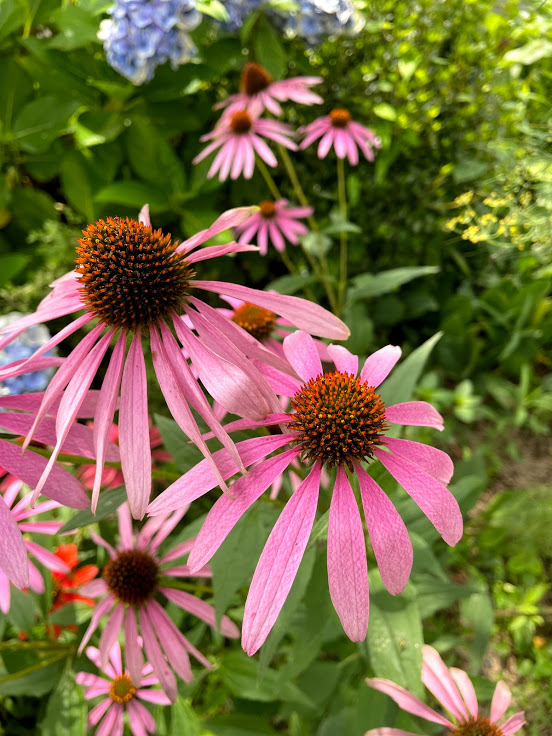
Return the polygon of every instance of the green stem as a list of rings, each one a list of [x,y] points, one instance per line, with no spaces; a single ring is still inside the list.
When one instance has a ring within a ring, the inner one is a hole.
[[[286,250],[285,250],[280,253],[281,258],[288,270],[292,274],[297,272],[297,269],[295,265],[291,260]]]
[[[338,316],[340,316],[343,309],[347,278],[348,252],[347,254],[348,241],[347,232],[343,229],[340,234],[340,273],[338,289]],[[341,217],[344,222],[347,220],[347,205],[345,176],[344,159],[337,157],[338,200],[339,209]]]
[[[262,159],[258,155],[256,159],[259,170],[273,197],[277,200],[282,199],[282,196],[275,182],[266,165]]]

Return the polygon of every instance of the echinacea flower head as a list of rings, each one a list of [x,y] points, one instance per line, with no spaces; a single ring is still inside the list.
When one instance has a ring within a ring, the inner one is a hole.
[[[172,415],[189,438],[210,458],[210,454],[189,407],[193,406],[242,468],[235,446],[221,426],[182,353],[184,347],[203,386],[226,411],[259,420],[279,406],[277,397],[251,360],[279,360],[245,332],[195,296],[199,289],[245,300],[275,312],[295,326],[321,336],[343,339],[349,335],[346,325],[321,307],[305,300],[216,281],[198,281],[195,270],[202,260],[256,248],[236,243],[196,248],[216,234],[239,225],[253,213],[250,207],[227,211],[213,225],[180,244],[151,226],[147,205],[137,220],[119,217],[96,221],[85,229],[77,247],[77,268],[54,282],[52,291],[39,305],[36,312],[0,330],[0,349],[13,341],[27,327],[78,312],[84,312],[26,359],[0,368],[0,380],[32,371],[44,353],[90,322],[97,322],[64,361],[45,391],[22,448],[26,447],[55,408],[53,451],[35,486],[35,499],[45,487],[59,454],[72,432],[100,365],[114,341],[114,345],[94,412],[93,444],[96,467],[91,509],[96,508],[115,410],[119,411],[119,448],[122,470],[133,516],[143,518],[151,490],[151,460],[146,371],[142,340],[149,339],[154,370]],[[223,478],[214,464],[213,468],[224,488]],[[194,329],[189,328],[182,317],[187,317]]]
[[[154,734],[156,730],[155,718],[143,704],[144,702],[160,705],[170,705],[170,700],[164,692],[154,686],[159,685],[159,680],[153,673],[153,666],[149,663],[143,664],[131,675],[128,669],[123,668],[120,644],[116,642],[111,646],[108,656],[108,661],[103,662],[100,652],[96,647],[87,647],[86,654],[89,660],[102,672],[102,677],[88,672],[80,672],[76,674],[76,682],[85,688],[85,699],[89,700],[104,695],[104,699],[91,710],[88,716],[88,730],[98,725],[97,736],[122,736],[124,728],[124,714],[127,713],[132,736],[142,736],[147,733]],[[128,652],[125,653],[128,666]]]
[[[270,535],[256,569],[246,603],[242,636],[243,648],[252,655],[266,639],[287,597],[306,547],[315,517],[323,467],[336,472],[328,520],[328,578],[331,598],[347,635],[355,642],[365,639],[368,624],[369,596],[365,538],[361,518],[349,476],[357,476],[366,524],[383,582],[392,595],[401,592],[409,578],[414,552],[405,524],[386,494],[365,470],[362,463],[381,462],[427,516],[447,543],[454,546],[462,536],[462,517],[458,504],[446,486],[454,472],[451,460],[444,452],[426,445],[388,436],[389,424],[427,426],[442,430],[444,420],[430,404],[417,401],[386,405],[376,391],[401,356],[401,349],[390,345],[369,356],[358,375],[358,358],[341,346],[327,347],[336,370],[324,373],[316,344],[310,336],[298,330],[284,339],[283,351],[301,380],[282,375],[278,393],[291,399],[292,412],[270,416],[259,423],[240,421],[225,426],[230,430],[273,424],[279,426],[282,432],[237,443],[244,465],[256,465],[229,488],[234,499],[222,495],[208,513],[187,563],[195,571],[208,561],[241,516],[295,459],[300,461],[305,479],[287,503]],[[215,486],[216,480],[202,462],[165,490],[149,507],[150,514],[164,513],[192,501]],[[237,471],[223,449],[214,455],[227,478]],[[273,385],[279,380],[273,372]]]
[[[374,161],[374,149],[380,148],[381,142],[370,129],[353,120],[349,111],[342,108],[335,108],[328,115],[319,118],[298,131],[303,134],[304,138],[300,145],[300,149],[304,150],[315,141],[320,139],[317,152],[318,158],[322,159],[327,156],[332,146],[338,158],[343,159],[347,158],[352,167],[359,163],[358,149],[368,161]]]
[[[236,229],[239,243],[250,243],[255,235],[260,253],[263,257],[268,251],[269,242],[279,252],[284,252],[286,240],[296,246],[299,241],[299,236],[308,233],[308,228],[299,220],[311,216],[313,212],[313,207],[289,207],[287,198],[274,201],[268,200],[260,202],[258,212],[254,213],[251,217]]]
[[[35,325],[26,330],[15,340],[0,351],[0,367],[15,361],[23,361],[34,353],[38,348],[49,340],[51,336],[45,325]],[[0,388],[0,395],[12,395],[40,391],[45,389],[53,373],[53,366],[59,365],[60,361],[53,355],[44,357],[45,367],[32,373],[27,373],[2,381]],[[26,315],[19,312],[12,312],[6,315],[0,316],[0,330]]]
[[[193,680],[189,654],[193,655],[201,664],[210,669],[212,665],[188,640],[175,625],[156,598],[161,596],[192,615],[204,621],[217,630],[214,608],[201,599],[176,587],[171,587],[171,583],[191,576],[187,565],[174,563],[189,553],[194,540],[188,540],[160,554],[159,548],[183,517],[186,508],[178,512],[147,521],[138,533],[134,532],[128,506],[124,503],[118,510],[120,540],[116,549],[97,535],[93,534],[94,541],[107,549],[110,559],[102,571],[102,576],[82,587],[80,593],[99,599],[78,651],[83,650],[102,619],[108,617],[99,645],[103,665],[107,662],[109,651],[121,632],[124,632],[125,650],[131,678],[135,683],[142,664],[141,647],[138,640],[138,630],[143,640],[145,651],[162,686],[173,703],[178,693],[174,672],[187,683]],[[223,635],[233,638],[239,637],[239,630],[228,617],[222,616],[220,630]],[[195,574],[201,578],[211,577],[210,568],[204,567]]]
[[[280,116],[282,112],[280,102],[290,101],[306,105],[320,104],[324,101],[320,96],[311,91],[309,88],[323,81],[321,77],[297,77],[284,80],[275,81],[266,69],[254,62],[249,62],[244,67],[241,75],[240,92],[229,97],[215,106],[219,109],[224,107],[226,116],[240,110],[246,110],[255,115],[261,115],[265,109],[276,116]]]
[[[402,710],[431,722],[446,727],[448,736],[512,736],[520,730],[525,723],[524,712],[518,712],[499,725],[510,704],[511,696],[510,690],[502,680],[497,683],[492,700],[489,717],[480,715],[476,693],[472,683],[465,671],[455,668],[447,668],[437,651],[426,644],[423,651],[422,681],[436,699],[450,715],[450,719],[441,715],[403,688],[388,680],[381,678],[370,678],[365,681],[369,686],[390,696]],[[393,728],[378,728],[368,731],[365,736],[416,736],[416,734]]]
[[[271,167],[277,166],[277,160],[264,139],[268,139],[278,143],[291,150],[298,150],[292,139],[294,133],[290,126],[282,122],[257,117],[245,109],[223,115],[215,129],[201,137],[201,141],[211,141],[200,154],[192,160],[195,165],[219,148],[206,177],[211,178],[219,172],[219,180],[236,179],[243,174],[244,178],[249,179],[253,176],[255,165],[255,154]]]
[[[39,570],[31,559],[27,559],[27,554],[31,555],[40,563],[53,572],[61,574],[68,573],[69,569],[66,563],[36,541],[23,537],[22,533],[55,535],[63,525],[63,522],[52,520],[30,520],[30,518],[59,508],[60,504],[54,501],[46,501],[33,508],[29,507],[32,493],[28,493],[17,501],[18,496],[23,486],[22,481],[9,475],[6,479],[7,486],[0,499],[0,518],[3,514],[0,532],[0,610],[6,614],[10,608],[10,579],[19,587],[23,587],[19,576],[10,576],[10,569],[20,562],[27,565],[28,571],[24,580],[24,585],[32,590],[40,595],[45,592],[44,580]],[[8,523],[7,511],[11,516],[12,522]],[[24,559],[19,560],[23,546]],[[11,555],[15,558],[11,562],[6,559]]]
[[[197,51],[188,33],[198,26],[202,18],[193,0],[117,0],[109,11],[111,18],[101,22],[98,36],[103,42],[108,63],[120,74],[138,86],[153,79],[156,67],[170,60],[173,70],[190,59]]]

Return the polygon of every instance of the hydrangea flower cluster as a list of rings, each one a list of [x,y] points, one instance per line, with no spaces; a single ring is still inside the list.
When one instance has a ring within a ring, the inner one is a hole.
[[[170,60],[173,69],[190,59],[196,52],[196,48],[188,33],[198,26],[202,18],[196,7],[194,0],[116,0],[115,4],[110,10],[111,19],[102,21],[98,37],[103,40],[108,63],[118,72],[137,85],[150,81],[153,77],[156,67]]]
[[[0,350],[0,366],[28,358],[39,348],[49,340],[51,336],[47,328],[43,325],[35,325],[24,331],[15,341]],[[52,374],[52,370],[48,368],[16,376],[2,381],[0,388],[0,395],[15,395],[44,390],[48,384]],[[12,312],[0,317],[0,330],[25,315],[18,312]]]

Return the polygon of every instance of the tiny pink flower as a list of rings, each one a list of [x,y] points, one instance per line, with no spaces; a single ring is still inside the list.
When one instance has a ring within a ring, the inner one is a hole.
[[[355,166],[359,163],[358,148],[369,162],[374,160],[374,149],[380,148],[381,143],[371,130],[352,119],[350,114],[346,109],[336,108],[328,115],[317,119],[308,125],[303,127],[299,132],[304,134],[304,138],[300,145],[300,149],[304,150],[316,140],[321,139],[318,148],[318,158],[325,158],[333,145],[337,157],[343,159],[347,157],[351,166]]]
[[[423,444],[387,436],[388,423],[443,428],[442,416],[427,402],[413,401],[387,406],[375,392],[401,356],[401,349],[390,344],[368,357],[358,377],[358,358],[341,346],[328,346],[328,352],[337,370],[324,374],[315,342],[307,333],[296,331],[284,339],[283,350],[299,379],[271,371],[272,385],[281,396],[290,396],[292,412],[272,415],[257,423],[241,419],[226,426],[227,431],[279,424],[280,432],[237,443],[244,465],[257,465],[231,486],[231,496],[221,496],[208,513],[188,561],[191,570],[198,570],[210,559],[241,516],[294,461],[299,459],[307,476],[288,501],[268,539],[256,569],[246,603],[241,644],[249,655],[255,653],[266,639],[286,599],[304,553],[315,518],[323,468],[337,468],[328,520],[328,577],[331,598],[347,635],[355,642],[365,639],[368,624],[369,598],[365,539],[361,518],[348,475],[357,475],[366,524],[383,582],[392,595],[403,591],[411,572],[413,550],[406,526],[386,494],[360,464],[378,459],[418,505],[449,545],[454,546],[462,536],[463,522],[458,504],[446,486],[453,474],[452,462],[444,452]],[[152,514],[166,513],[194,500],[216,486],[216,479],[204,462],[195,466],[153,501],[148,510]],[[214,454],[224,476],[229,478],[238,471],[224,449]]]
[[[291,139],[294,133],[289,125],[275,120],[259,118],[242,109],[223,116],[213,131],[201,137],[201,141],[212,141],[193,161],[195,165],[219,148],[206,177],[211,178],[218,172],[220,182],[228,178],[237,179],[241,174],[248,180],[253,176],[256,154],[268,165],[274,168],[277,164],[277,159],[263,138],[277,142],[291,150],[297,150],[297,146]]]
[[[225,115],[241,110],[247,110],[255,115],[261,115],[265,109],[275,116],[281,116],[282,110],[279,103],[287,101],[308,105],[319,104],[323,102],[322,98],[310,90],[311,87],[323,81],[321,77],[298,77],[285,80],[274,81],[266,69],[253,61],[245,65],[241,75],[240,92],[229,97],[215,106],[219,109],[225,108]]]
[[[135,683],[142,664],[141,647],[138,640],[138,627],[144,643],[145,652],[162,687],[173,703],[178,694],[174,672],[187,683],[193,680],[189,656],[191,654],[206,667],[211,669],[211,664],[188,640],[175,625],[156,598],[158,594],[217,629],[214,608],[196,596],[178,589],[177,579],[191,577],[187,564],[175,564],[176,560],[188,554],[195,540],[188,540],[159,555],[159,547],[182,519],[187,507],[175,513],[148,520],[138,533],[134,532],[128,506],[124,503],[118,510],[120,540],[116,549],[97,534],[92,534],[94,541],[108,550],[110,558],[101,576],[79,589],[82,594],[99,599],[88,628],[79,647],[79,653],[83,650],[102,619],[108,617],[100,639],[99,647],[103,664],[105,664],[112,646],[123,630],[126,656],[131,678]],[[223,635],[233,638],[239,637],[239,630],[228,617],[222,616],[220,630]],[[211,576],[210,569],[205,566],[194,575],[205,578]]]
[[[518,712],[500,725],[498,725],[510,704],[511,694],[506,684],[502,681],[497,683],[494,693],[489,717],[481,716],[479,712],[477,697],[471,680],[464,671],[456,668],[447,668],[437,651],[432,647],[425,645],[423,651],[422,681],[437,700],[450,714],[450,719],[441,715],[403,688],[388,680],[380,678],[373,678],[365,680],[369,686],[390,696],[404,711],[447,728],[447,733],[451,736],[512,736],[520,730],[525,723],[524,712]],[[378,728],[368,731],[365,736],[417,736],[409,732],[393,728]]]
[[[19,587],[29,587],[35,592],[41,594],[45,592],[44,580],[39,570],[32,561],[27,559],[27,553],[31,555],[47,568],[53,571],[63,573],[69,572],[69,567],[54,554],[34,541],[23,537],[21,532],[38,533],[52,535],[56,534],[64,523],[53,520],[39,521],[27,521],[31,517],[59,508],[60,504],[54,501],[46,501],[33,508],[29,507],[32,493],[29,493],[15,503],[23,485],[22,481],[9,475],[3,483],[5,490],[0,499],[0,610],[6,614],[10,608],[10,579]],[[14,575],[12,568],[27,565],[27,571],[21,570]],[[12,517],[10,522],[6,512]]]
[[[295,245],[299,242],[298,236],[308,233],[308,228],[298,220],[311,216],[313,212],[313,207],[288,207],[288,199],[281,199],[276,201],[262,201],[259,206],[259,211],[254,214],[236,229],[239,243],[250,243],[252,238],[256,236],[260,252],[263,256],[267,254],[269,241],[279,253],[285,251],[285,240]]]
[[[159,684],[159,679],[153,674],[153,666],[148,663],[139,666],[131,677],[129,670],[123,668],[120,645],[116,641],[109,650],[108,661],[103,662],[100,651],[94,647],[87,647],[86,654],[90,661],[104,673],[101,677],[87,672],[76,673],[76,682],[85,688],[85,699],[89,700],[104,695],[103,700],[89,712],[87,726],[89,731],[98,726],[95,736],[122,736],[124,728],[124,714],[127,712],[132,736],[142,736],[156,733],[155,721],[150,711],[141,703],[145,702],[157,705],[171,705],[168,696],[161,690],[150,687]]]
[[[222,231],[241,225],[251,214],[251,208],[232,209],[220,216],[213,225],[180,244],[151,226],[148,207],[143,207],[138,220],[116,217],[88,225],[77,247],[77,268],[54,282],[48,296],[39,304],[37,311],[0,330],[0,350],[30,325],[82,312],[27,359],[0,367],[0,380],[34,369],[45,353],[84,326],[92,327],[64,361],[51,381],[25,435],[24,450],[45,422],[53,427],[54,449],[42,472],[28,480],[23,475],[29,454],[23,457],[20,447],[10,444],[8,450],[0,440],[0,464],[8,468],[8,461],[22,468],[16,475],[35,488],[33,501],[47,488],[48,479],[54,471],[57,457],[68,442],[102,361],[110,353],[109,362],[92,417],[94,421],[92,444],[96,467],[92,497],[92,511],[97,505],[114,414],[118,410],[120,461],[133,517],[142,519],[151,493],[151,465],[146,368],[143,341],[149,340],[154,371],[168,406],[176,422],[207,458],[211,457],[190,407],[198,413],[245,471],[233,442],[223,429],[182,352],[183,347],[205,389],[228,412],[258,420],[280,407],[276,395],[252,361],[268,353],[259,343],[196,296],[198,290],[241,299],[273,311],[297,327],[327,338],[344,339],[350,334],[345,324],[318,305],[292,296],[269,293],[226,282],[197,280],[196,273],[204,260],[255,248],[234,242],[197,248]],[[224,490],[226,485],[214,462],[210,460]],[[192,329],[182,319],[188,317]]]

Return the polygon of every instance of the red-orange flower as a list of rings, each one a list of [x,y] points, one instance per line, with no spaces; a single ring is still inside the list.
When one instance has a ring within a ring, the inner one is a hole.
[[[51,610],[54,611],[71,602],[79,601],[91,607],[95,605],[94,599],[81,595],[74,591],[86,583],[90,582],[98,573],[98,568],[94,565],[85,565],[77,569],[79,562],[76,544],[65,544],[59,546],[55,551],[56,556],[62,560],[70,569],[70,573],[64,574],[65,573],[52,572],[54,587],[54,593],[52,606]]]

